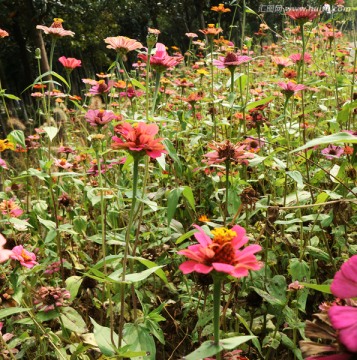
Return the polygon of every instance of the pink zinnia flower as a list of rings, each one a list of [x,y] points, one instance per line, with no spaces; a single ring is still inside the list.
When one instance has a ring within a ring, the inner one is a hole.
[[[8,167],[5,161],[1,158],[0,159],[0,167],[4,169],[8,169]]]
[[[339,330],[338,335],[340,341],[349,351],[357,353],[357,307],[347,306],[342,306],[334,305],[328,310],[328,314],[332,325],[336,330]]]
[[[15,199],[10,199],[8,200],[4,199],[0,204],[0,210],[3,215],[7,215],[11,217],[16,217],[16,218],[22,215],[23,214],[23,210],[18,206],[14,200]]]
[[[9,33],[6,31],[2,29],[0,29],[0,38],[3,38],[9,36]]]
[[[113,113],[112,111],[104,110],[90,110],[86,113],[85,117],[86,121],[92,126],[102,126],[108,123],[113,120],[117,120],[118,116]]]
[[[39,25],[36,26],[36,29],[43,30],[45,34],[48,34],[56,37],[73,36],[74,36],[75,33],[71,31],[63,29],[63,28],[62,24],[63,20],[59,18],[55,18],[53,23],[52,23],[50,27]]]
[[[247,145],[238,143],[239,144],[234,144],[227,140],[221,143],[215,142],[207,146],[215,150],[204,155],[207,159],[202,161],[208,165],[219,164],[226,161],[230,162],[234,162],[239,164],[243,164],[248,165],[248,159],[255,157],[252,153],[245,151]]]
[[[59,60],[64,67],[68,70],[72,70],[76,68],[81,66],[81,60],[78,60],[74,58],[67,58],[64,56],[63,56],[59,58]]]
[[[287,97],[291,97],[291,96],[296,94],[298,91],[305,90],[307,87],[305,85],[301,84],[297,84],[293,82],[289,81],[290,82],[279,82],[277,83],[280,88],[282,89],[282,93],[286,95]]]
[[[191,39],[198,37],[199,36],[195,33],[185,33],[186,36]]]
[[[0,263],[4,263],[5,262],[9,259],[12,254],[12,251],[10,250],[4,249],[5,243],[6,245],[6,240],[2,234],[0,234]]]
[[[302,60],[302,54],[300,53],[295,53],[289,56],[289,57],[294,63],[299,64]],[[308,53],[305,53],[304,56],[303,60],[306,64],[310,64],[312,60],[312,56]]]
[[[24,249],[22,245],[18,246],[15,246],[12,250],[11,259],[19,261],[21,265],[27,267],[27,268],[31,268],[38,264],[36,261],[36,256],[35,254]]]
[[[177,65],[183,60],[183,56],[179,55],[180,56],[169,56],[167,53],[165,45],[161,43],[157,43],[156,45],[156,49],[155,54],[150,57],[150,64],[152,68],[159,72],[161,72],[169,68],[173,67]],[[146,62],[147,60],[147,54],[139,54],[138,57]]]
[[[331,291],[336,297],[344,299],[349,298],[357,297],[357,255],[354,255],[342,265],[339,271],[335,275],[331,285]]]
[[[277,65],[280,70],[285,67],[291,66],[293,64],[292,60],[286,57],[282,56],[272,56],[272,61]]]
[[[228,68],[229,70],[233,70],[238,66],[243,63],[245,63],[251,61],[252,59],[251,57],[243,55],[238,55],[234,53],[228,53],[225,57],[221,56],[217,60],[213,60],[213,65],[217,66],[220,69]]]
[[[133,39],[123,36],[119,36],[115,37],[109,37],[103,40],[108,44],[107,48],[116,50],[118,52],[123,55],[131,51],[143,48],[143,45],[139,42]]]
[[[323,155],[328,159],[331,160],[341,157],[344,153],[344,149],[341,147],[330,144],[330,145],[322,150],[321,153]]]
[[[111,89],[113,82],[114,81],[110,81],[109,80],[108,85],[105,80],[101,79],[103,80],[96,81],[96,83],[90,88],[89,93],[95,95],[106,93],[108,93]],[[82,80],[83,82],[83,79]]]
[[[161,142],[162,138],[155,139],[154,136],[158,133],[159,127],[155,124],[147,124],[143,122],[139,122],[139,123],[132,125],[128,123],[123,123],[116,127],[116,131],[123,139],[116,136],[111,137],[113,141],[111,146],[115,149],[125,149],[129,151],[133,156],[140,155],[147,155],[153,158],[160,157],[162,153],[166,153],[163,144]]]
[[[262,263],[257,260],[254,254],[262,249],[260,245],[250,245],[241,249],[248,241],[248,237],[245,236],[245,229],[236,225],[231,229],[223,228],[216,228],[211,231],[213,237],[208,236],[201,227],[194,225],[198,231],[194,235],[199,244],[191,245],[187,249],[177,252],[191,259],[179,265],[179,269],[185,274],[196,272],[207,274],[214,270],[220,272],[228,274],[234,277],[239,278],[247,276],[249,270],[258,270],[262,267]]]
[[[60,158],[62,159],[55,159],[54,165],[60,168],[64,169],[68,169],[74,166],[72,165],[74,164],[69,163],[65,158]]]

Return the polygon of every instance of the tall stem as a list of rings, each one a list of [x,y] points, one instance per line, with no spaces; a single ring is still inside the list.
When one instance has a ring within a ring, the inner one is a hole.
[[[213,308],[214,314],[213,324],[214,330],[214,343],[215,345],[219,345],[220,335],[220,310],[222,278],[218,275],[214,275],[213,278],[213,294],[214,310]],[[221,354],[217,352],[216,357],[217,360],[221,360]]]
[[[138,177],[138,169],[140,157],[136,156],[134,157],[133,172],[133,185],[132,200],[128,223],[126,232],[125,241],[125,245],[123,262],[122,279],[120,301],[120,311],[119,328],[118,332],[119,336],[118,343],[118,347],[120,348],[122,344],[122,339],[123,335],[122,335],[124,324],[125,300],[125,279],[127,267],[128,259],[130,244],[130,239],[131,229],[133,224],[135,211],[136,200]]]
[[[153,115],[155,111],[156,103],[159,89],[160,85],[160,82],[162,73],[161,71],[157,71],[156,73],[155,84],[155,88],[153,101],[151,113]]]
[[[228,210],[229,192],[229,178],[230,164],[230,160],[226,160],[225,164],[226,166],[226,185],[225,183],[226,191],[226,200],[225,204],[224,219],[224,227],[226,224],[226,219],[228,215]]]

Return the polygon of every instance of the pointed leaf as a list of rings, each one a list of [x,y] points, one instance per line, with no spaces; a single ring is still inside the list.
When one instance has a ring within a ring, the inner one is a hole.
[[[104,327],[98,324],[94,319],[90,318],[91,321],[94,327],[93,331],[95,340],[99,348],[103,355],[108,356],[113,356],[117,353],[116,352],[113,345],[111,341],[111,329],[107,327]],[[119,343],[118,342],[118,336],[113,330],[113,339],[115,344]]]
[[[49,126],[51,127],[44,127],[43,129],[46,133],[48,136],[50,140],[51,143],[52,141],[59,131],[60,130],[56,127]]]

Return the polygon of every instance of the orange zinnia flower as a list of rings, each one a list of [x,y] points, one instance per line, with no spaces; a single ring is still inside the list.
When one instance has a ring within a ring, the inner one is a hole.
[[[225,9],[224,4],[220,4],[217,6],[213,6],[212,5],[211,10],[219,13],[224,13],[232,11],[228,8],[226,8]]]

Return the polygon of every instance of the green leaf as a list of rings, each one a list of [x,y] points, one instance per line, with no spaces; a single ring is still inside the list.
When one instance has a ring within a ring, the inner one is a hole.
[[[159,266],[154,262],[144,258],[140,257],[127,256],[131,259],[137,260],[147,267],[148,269],[157,268],[157,269],[155,272],[155,274],[161,278],[167,285],[168,281],[168,280],[164,272],[161,268],[160,266]]]
[[[146,91],[146,87],[137,80],[135,78],[131,78],[130,81],[132,84],[133,85],[136,87],[141,89],[142,90]]]
[[[182,172],[182,165],[180,160],[176,152],[176,150],[171,141],[167,139],[164,139],[162,142],[168,152],[168,154],[172,159],[177,166],[180,173]]]
[[[289,266],[289,273],[291,274],[293,282],[294,281],[301,281],[304,279],[310,279],[310,268],[308,264],[303,260],[300,260],[296,258],[292,258],[290,261]]]
[[[41,224],[42,224],[49,230],[55,230],[56,228],[56,223],[50,220],[47,220],[43,219],[39,216],[37,216],[37,218]]]
[[[32,309],[30,308],[13,307],[9,307],[11,308],[0,309],[0,319],[6,318],[7,317],[11,315],[23,312],[29,311]]]
[[[74,309],[70,307],[65,307],[61,309],[61,313],[60,317],[64,327],[69,330],[74,332],[80,334],[87,332],[87,328],[85,323],[80,314]]]
[[[73,301],[77,295],[80,287],[83,280],[83,278],[79,276],[71,276],[65,280],[66,285],[66,289],[70,292],[71,297],[70,297],[69,301]]]
[[[111,342],[111,334],[112,332],[110,328],[99,325],[94,319],[90,318],[91,321],[94,327],[93,331],[95,340],[99,348],[103,355],[108,356],[113,356],[117,353],[116,352],[112,343]],[[115,344],[119,343],[118,342],[118,336],[113,330],[113,339]]]
[[[17,101],[21,100],[20,98],[12,94],[5,94],[7,93],[3,94],[3,96],[9,99],[13,100],[17,100]]]
[[[141,272],[129,274],[128,273],[125,277],[125,283],[129,283],[138,282],[144,280],[159,269],[163,267],[164,266],[156,266],[149,269],[145,270]],[[120,282],[122,282],[121,277],[118,279],[117,279],[111,275],[107,278]]]
[[[182,194],[187,200],[189,203],[192,209],[195,211],[195,202],[193,194],[191,187],[187,186],[186,185],[183,189]]]
[[[172,189],[168,197],[167,206],[167,218],[168,226],[169,226],[174,215],[175,214],[178,203],[180,197],[182,192],[182,188],[178,188],[178,189]]]
[[[301,282],[300,284],[307,288],[310,288],[319,291],[323,293],[332,294],[331,290],[330,289],[330,285],[322,285],[307,283]]]
[[[246,106],[246,111],[248,111],[257,107],[265,104],[271,101],[275,98],[274,96],[271,96],[264,98],[260,100],[249,103]]]
[[[215,345],[213,341],[207,341],[203,343],[202,343],[200,347],[188,355],[184,356],[182,360],[200,360],[214,355],[218,353],[223,350],[223,346],[221,345]]]
[[[43,129],[46,133],[48,136],[50,140],[51,143],[52,141],[57,134],[58,134],[59,130],[57,127],[50,126],[48,127],[44,127]]]
[[[305,149],[319,145],[323,145],[337,143],[351,143],[356,144],[357,142],[357,136],[352,135],[348,133],[342,132],[338,133],[337,133],[319,138],[314,139],[308,142],[304,145],[290,152],[291,153],[297,152]]]
[[[287,171],[286,174],[294,180],[296,181],[299,190],[304,188],[303,178],[300,172],[296,170],[292,170],[294,171]]]
[[[190,238],[193,234],[197,232],[197,230],[192,230],[182,235],[176,240],[175,244],[179,244],[181,243],[188,238]]]
[[[139,360],[143,359],[144,360],[156,360],[156,348],[154,340],[147,329],[141,324],[136,324],[128,323],[124,325],[123,335],[124,341],[128,344],[131,351],[144,351],[146,355],[137,357],[133,359]]]
[[[21,147],[26,148],[25,138],[24,133],[22,130],[13,130],[8,134],[7,139],[12,143],[19,144]]]
[[[250,13],[255,15],[258,16],[258,15],[255,11],[250,8],[246,6],[245,7],[245,11],[246,13]]]
[[[306,249],[312,257],[323,261],[328,262],[330,261],[330,257],[329,254],[322,250],[318,248],[311,246],[306,246]]]
[[[221,340],[220,340],[219,344],[223,346],[223,349],[227,350],[231,350],[246,342],[255,338],[257,337],[255,336],[248,335],[246,336],[239,336],[228,338]]]
[[[35,84],[39,83],[41,80],[42,79],[50,75],[55,77],[62,81],[69,89],[69,85],[67,81],[61,76],[57,73],[53,71],[47,71],[39,76],[34,80],[33,84],[28,87],[28,88],[34,85]],[[52,82],[51,80],[50,82]]]
[[[282,275],[275,275],[274,277],[267,282],[266,287],[270,295],[271,295],[278,299],[283,303],[286,302],[286,294],[287,286],[285,277]]]
[[[284,302],[277,298],[271,295],[267,292],[258,288],[254,287],[251,287],[255,292],[270,304],[274,306],[284,306],[285,304]]]

